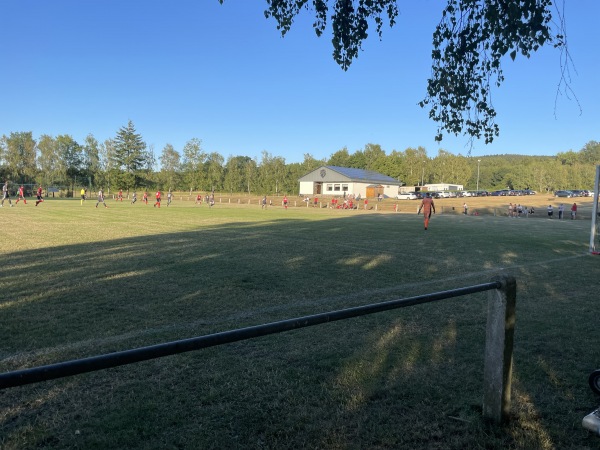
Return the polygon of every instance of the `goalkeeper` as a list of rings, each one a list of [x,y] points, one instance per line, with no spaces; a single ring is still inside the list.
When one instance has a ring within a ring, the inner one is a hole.
[[[424,198],[423,198],[418,210],[417,215],[423,210],[424,218],[424,230],[428,229],[429,222],[432,212],[435,214],[435,206],[432,198],[429,193],[426,193]]]

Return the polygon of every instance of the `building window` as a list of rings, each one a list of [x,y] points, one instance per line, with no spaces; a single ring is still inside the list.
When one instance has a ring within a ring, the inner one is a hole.
[[[334,187],[334,191],[338,191],[339,193],[340,189],[340,184],[335,184]]]
[[[331,184],[327,184],[326,186],[326,190],[329,191],[333,191],[333,185]]]
[[[342,184],[342,191],[347,192],[348,190],[348,184]]]

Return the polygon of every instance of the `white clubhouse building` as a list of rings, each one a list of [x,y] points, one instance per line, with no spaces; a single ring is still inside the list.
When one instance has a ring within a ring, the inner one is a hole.
[[[361,169],[339,167],[337,166],[322,166],[317,169],[312,171],[299,179],[300,185],[300,195],[315,196],[345,196],[349,195],[358,196],[362,198],[374,198],[381,194],[385,197],[395,197],[398,193],[401,182],[391,177],[372,171]]]

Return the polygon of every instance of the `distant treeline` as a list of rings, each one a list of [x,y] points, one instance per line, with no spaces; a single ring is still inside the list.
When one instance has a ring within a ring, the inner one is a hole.
[[[225,157],[215,152],[210,153],[203,150],[201,139],[191,138],[180,151],[168,143],[157,156],[152,145],[148,146],[131,121],[112,138],[100,143],[91,133],[82,144],[77,142],[69,135],[41,135],[36,141],[30,132],[13,132],[0,138],[0,177],[13,183],[34,183],[46,186],[65,186],[75,190],[79,187],[129,190],[138,188],[187,191],[246,192],[252,194],[297,194],[299,189],[298,179],[322,165],[330,165],[373,170],[392,177],[409,186],[433,183],[451,183],[463,185],[465,189],[532,189],[540,192],[571,188],[580,189],[593,187],[596,165],[600,164],[600,143],[591,141],[578,151],[570,150],[555,156],[498,155],[475,157],[456,155],[441,149],[431,158],[423,147],[387,152],[376,144],[369,144],[351,154],[346,147],[331,155],[329,159],[318,160],[306,153],[303,162],[286,164],[285,158],[263,151],[260,160],[241,155]]]

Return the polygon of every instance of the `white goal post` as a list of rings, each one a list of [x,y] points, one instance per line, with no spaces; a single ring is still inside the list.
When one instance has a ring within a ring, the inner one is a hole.
[[[590,253],[595,253],[597,248],[596,243],[597,229],[599,192],[600,172],[600,165],[596,165],[596,170],[594,188],[594,199],[592,211],[591,226],[590,241],[590,245],[589,249]]]

